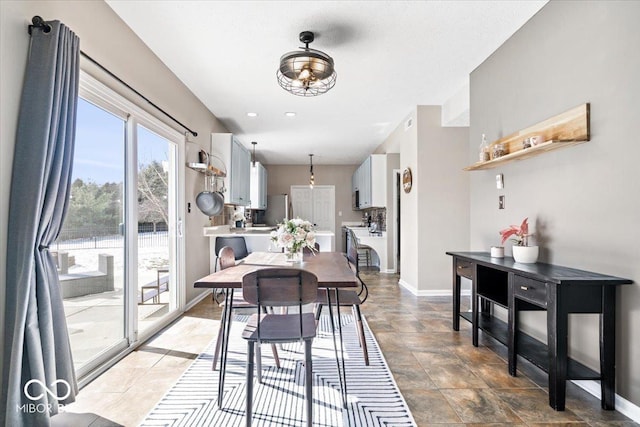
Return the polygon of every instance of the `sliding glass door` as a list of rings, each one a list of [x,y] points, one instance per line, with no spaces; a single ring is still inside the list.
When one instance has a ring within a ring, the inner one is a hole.
[[[71,196],[64,224],[52,252],[57,258],[59,277],[74,361],[76,369],[93,366],[95,361],[111,351],[124,349],[128,344],[125,332],[125,275],[124,214],[126,118],[114,114],[80,98],[78,105],[76,141],[73,168]]]
[[[137,129],[137,161],[138,165],[137,188],[137,257],[137,294],[138,329],[141,334],[163,318],[176,307],[175,273],[176,245],[176,179],[176,148],[174,144],[138,124]]]
[[[179,192],[182,136],[83,74],[78,110],[71,197],[64,225],[54,248],[75,366],[79,377],[87,374],[140,340],[146,338],[178,315],[181,288],[180,278],[182,248]]]

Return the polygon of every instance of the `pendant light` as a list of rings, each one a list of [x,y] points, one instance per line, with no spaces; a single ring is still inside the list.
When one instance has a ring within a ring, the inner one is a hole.
[[[252,148],[251,161],[252,167],[255,167],[256,165],[256,157],[255,148],[257,144],[257,142],[256,141],[252,141],[251,144],[252,144]]]
[[[313,159],[313,154],[309,154],[310,160],[310,171],[309,186],[312,190],[313,189],[315,182],[314,177],[313,166],[312,157]]]
[[[278,82],[282,88],[295,95],[302,96],[316,96],[324,93],[330,90],[335,84],[337,76],[335,71],[333,58],[321,51],[309,48],[309,44],[314,41],[314,33],[310,31],[302,31],[299,36],[299,40],[306,45],[301,51],[295,51],[289,52],[282,56],[280,60],[280,64],[277,74]]]

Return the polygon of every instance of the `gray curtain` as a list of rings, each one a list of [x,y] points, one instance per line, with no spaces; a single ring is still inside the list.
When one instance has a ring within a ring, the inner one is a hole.
[[[56,266],[48,248],[57,238],[68,206],[74,145],[79,73],[79,38],[59,21],[49,21],[50,31],[40,28],[33,29],[21,101],[12,174],[7,245],[5,337],[3,345],[5,366],[2,381],[3,402],[6,406],[6,426],[45,426],[50,424],[50,416],[58,412],[58,405],[74,402],[77,386]],[[30,380],[38,380],[30,384],[25,393],[24,387]]]

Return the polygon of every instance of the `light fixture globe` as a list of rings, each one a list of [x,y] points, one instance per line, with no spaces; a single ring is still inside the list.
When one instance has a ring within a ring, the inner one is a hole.
[[[278,82],[282,88],[295,95],[302,96],[316,96],[324,93],[330,90],[335,84],[337,76],[334,66],[334,62],[332,58],[324,52],[309,48],[309,43],[313,42],[314,38],[313,32],[305,31],[300,33],[299,39],[306,45],[301,51],[295,51],[289,52],[282,56],[280,60],[280,64],[277,74]]]

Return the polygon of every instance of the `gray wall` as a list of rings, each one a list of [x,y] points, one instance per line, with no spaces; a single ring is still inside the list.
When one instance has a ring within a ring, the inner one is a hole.
[[[199,133],[198,138],[190,138],[198,144],[186,144],[186,160],[196,161],[199,146],[208,150],[211,132],[227,132],[218,120],[147,47],[103,1],[11,1],[1,0],[0,5],[0,73],[2,77],[0,89],[0,214],[0,335],[3,331],[4,313],[7,214],[18,110],[28,50],[29,38],[26,27],[34,15],[40,15],[47,20],[59,19],[68,26],[79,36],[81,49],[170,113]],[[185,219],[186,258],[186,302],[192,300],[202,291],[193,289],[191,285],[198,278],[209,273],[208,240],[202,234],[202,227],[208,224],[208,218],[195,209],[195,197],[203,187],[202,174],[187,169],[185,183],[186,201],[194,206],[191,213],[184,212],[180,215]],[[83,60],[80,66],[108,86],[146,109],[148,105],[105,74],[90,67]],[[162,120],[163,116],[153,110],[148,110]],[[175,126],[173,122],[167,121],[168,125]]]
[[[353,174],[359,165],[320,165],[314,164],[314,176],[316,185],[335,185],[335,251],[342,251],[342,239],[341,226],[343,221],[360,221],[362,217],[361,212],[352,210],[351,178]],[[267,191],[269,195],[289,193],[291,185],[309,185],[309,165],[264,165],[268,173],[268,185]]]
[[[636,225],[640,212],[640,145],[638,141],[638,119],[640,115],[640,57],[639,2],[587,2],[553,1],[548,4],[471,74],[471,120],[469,150],[469,163],[475,162],[482,132],[492,141],[585,102],[591,102],[591,141],[491,170],[471,172],[471,250],[485,250],[499,242],[499,230],[528,216],[541,246],[542,261],[625,277],[640,283],[640,228]],[[617,393],[637,406],[640,401],[640,286],[636,284],[619,288],[617,299]],[[598,370],[598,318],[594,315],[573,315],[570,328],[571,355]],[[543,314],[525,317],[526,330],[545,340]],[[499,192],[495,187],[495,173],[504,173],[505,189]],[[497,210],[497,194],[506,195],[506,210]]]
[[[375,153],[400,153],[400,169],[411,168],[414,185],[409,193],[401,192],[400,201],[401,207],[400,220],[401,224],[400,239],[401,262],[400,283],[417,295],[442,295],[451,293],[451,259],[444,253],[448,250],[466,250],[469,246],[469,176],[461,169],[466,166],[467,144],[469,138],[468,127],[441,127],[441,108],[437,106],[417,106],[397,127],[381,145],[377,147]],[[410,128],[405,129],[405,122],[411,118],[414,122]]]

